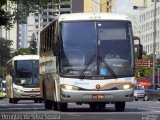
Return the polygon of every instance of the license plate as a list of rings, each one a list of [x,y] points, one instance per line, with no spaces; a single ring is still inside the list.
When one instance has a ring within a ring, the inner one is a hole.
[[[105,96],[102,94],[94,94],[96,95],[92,95],[92,99],[104,99]]]

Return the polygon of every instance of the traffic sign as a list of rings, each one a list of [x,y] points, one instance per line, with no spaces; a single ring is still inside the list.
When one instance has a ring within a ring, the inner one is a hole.
[[[135,63],[136,67],[145,68],[152,67],[153,65],[153,61],[151,60],[136,60]]]

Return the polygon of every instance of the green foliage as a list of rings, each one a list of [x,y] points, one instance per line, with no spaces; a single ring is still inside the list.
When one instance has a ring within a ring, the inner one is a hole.
[[[0,100],[3,99],[4,95],[3,97],[3,93],[4,92],[0,91]]]
[[[11,7],[7,5],[7,0],[1,0],[0,1],[0,25],[5,25],[6,27],[6,29],[10,29],[17,20],[20,20],[18,19],[25,17],[23,16],[24,12],[25,11],[21,11],[17,10],[17,7],[13,8],[9,8]],[[59,0],[8,0],[9,1],[13,4],[16,4],[21,2],[25,7],[28,13],[29,16],[29,13],[34,13],[35,11],[39,11],[41,7],[42,7],[50,3],[54,4],[59,2]],[[12,9],[12,11],[11,9],[12,13],[10,12],[6,12],[6,8]],[[60,0],[61,2],[65,1],[69,1],[67,0]]]
[[[145,77],[152,76],[152,68],[136,68],[135,71],[135,76],[138,76],[138,72],[139,72],[141,77]]]
[[[145,70],[145,74],[143,74],[147,77],[148,76],[152,76],[152,68],[146,68]]]
[[[152,67],[149,68],[137,68],[135,69],[135,76],[138,76],[138,71],[140,74],[141,77],[148,77],[148,76],[152,76]],[[151,54],[150,55],[146,55],[146,52],[143,51],[143,60],[152,60],[153,59],[153,55]],[[135,55],[135,56],[137,56]],[[136,53],[135,53],[136,54]]]
[[[10,58],[10,46],[12,45],[13,41],[11,40],[7,40],[3,38],[0,38],[0,65],[5,66],[6,64],[6,60],[7,62]]]
[[[6,73],[6,67],[4,66],[5,67],[1,66],[0,69],[0,78],[5,79]]]
[[[153,58],[153,54],[149,54],[151,55],[146,55],[142,58],[145,60],[152,60]]]
[[[37,42],[35,34],[33,32],[30,43],[30,47],[32,54],[37,54]]]
[[[21,48],[13,54],[13,57],[19,55],[25,55],[26,54],[27,55],[36,54],[36,51],[35,54],[31,48]]]
[[[5,7],[7,2],[7,0],[1,0],[0,3],[0,26],[3,25],[7,27],[11,25],[11,19],[12,17],[10,13],[5,11]]]

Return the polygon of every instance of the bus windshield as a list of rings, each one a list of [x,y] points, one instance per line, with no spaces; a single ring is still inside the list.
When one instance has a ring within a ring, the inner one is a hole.
[[[60,71],[62,76],[72,76],[74,77],[84,75],[85,77],[94,76],[98,76],[109,77],[113,78],[118,77],[133,76],[134,72],[133,47],[131,24],[129,21],[80,21],[78,22],[65,22],[61,23],[61,32],[60,59]]]
[[[15,76],[14,83],[20,85],[39,85],[39,81],[38,77],[39,71],[39,61],[37,60],[16,60],[15,63]]]

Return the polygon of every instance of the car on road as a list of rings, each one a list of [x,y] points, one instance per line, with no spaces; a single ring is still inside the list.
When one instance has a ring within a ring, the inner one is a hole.
[[[145,92],[145,91],[141,86],[137,85],[135,85],[134,88],[134,93],[135,101],[142,100],[144,100]]]
[[[0,79],[1,80],[0,83],[0,97],[1,99],[5,97],[6,97],[6,82],[7,81],[3,80]]]
[[[147,87],[149,88],[146,89],[146,93],[145,98],[147,100],[159,100],[160,102],[160,84],[153,84]]]

